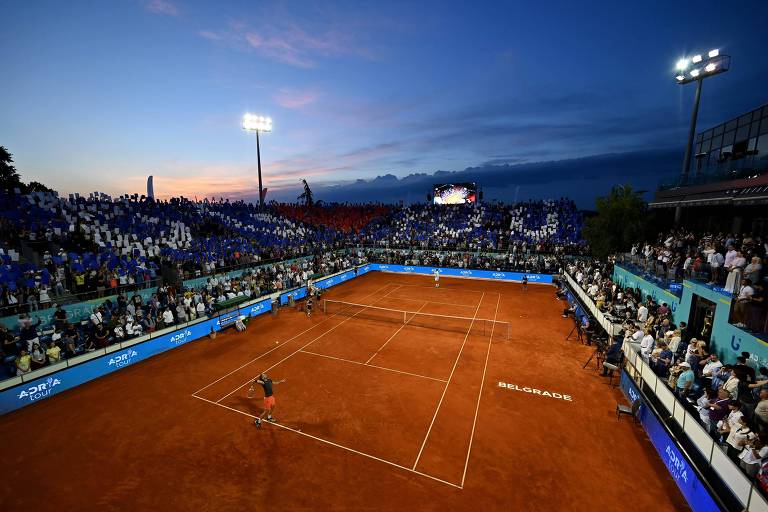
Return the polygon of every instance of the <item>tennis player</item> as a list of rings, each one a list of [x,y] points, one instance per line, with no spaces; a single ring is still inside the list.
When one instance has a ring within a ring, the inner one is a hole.
[[[437,288],[439,288],[439,281],[440,277],[439,273],[439,269],[434,269],[433,272],[434,276],[435,286]]]
[[[248,391],[248,397],[252,398],[256,383],[262,386],[264,391],[263,410],[259,417],[255,419],[255,424],[259,429],[261,426],[262,420],[265,415],[267,416],[267,421],[274,422],[275,420],[272,414],[275,407],[275,399],[273,393],[273,385],[276,385],[285,382],[285,379],[278,381],[273,381],[268,377],[266,373],[262,373],[258,377],[254,379]]]
[[[308,317],[311,317],[313,305],[314,301],[313,302],[313,297],[310,295],[306,302],[306,312]]]
[[[525,292],[527,290],[528,286],[528,277],[525,273],[522,279],[522,288]]]

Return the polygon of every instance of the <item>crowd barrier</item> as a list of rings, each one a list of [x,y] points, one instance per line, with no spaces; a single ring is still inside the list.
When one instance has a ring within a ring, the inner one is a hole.
[[[606,332],[612,336],[618,334],[622,328],[620,324],[615,324],[608,319],[595,305],[593,301],[581,287],[569,274],[565,273],[565,279],[573,293],[575,293],[579,300],[591,315],[596,319],[598,324],[603,327]]]
[[[459,277],[477,279],[483,279],[520,282],[527,275],[529,283],[539,283],[552,284],[552,275],[532,273],[470,269],[465,269],[403,265],[370,263],[371,270],[400,273],[408,273],[428,275],[432,275],[436,269],[442,277]]]
[[[663,379],[659,378],[638,353],[639,349],[626,341],[623,346],[626,362],[622,378],[622,387],[630,403],[641,397],[637,387],[642,388],[644,395],[657,400],[666,410],[669,421],[679,428],[698,452],[697,459],[704,461],[705,466],[716,474],[741,506],[741,510],[751,512],[768,512],[768,503],[753,480],[748,477],[727,455],[724,449],[714,440],[700,423],[676,397]],[[641,413],[641,422],[673,477],[694,511],[704,511],[721,510],[718,506],[710,507],[711,495],[709,501],[700,495],[704,487],[693,469],[691,455],[686,453],[678,442],[673,441],[652,411],[646,406],[647,412]],[[622,325],[612,323],[595,306],[593,301],[570,275],[565,274],[565,279],[572,291],[608,333],[617,334]],[[643,422],[643,415],[654,416],[653,420],[647,417]],[[634,386],[628,385],[627,378],[633,382]]]
[[[59,363],[45,367],[23,376],[19,376],[0,382],[0,415],[49,397],[157,354],[185,344],[231,325],[239,315],[257,316],[271,311],[273,299],[283,305],[288,303],[291,296],[296,300],[306,297],[307,287],[299,287],[288,291],[274,293],[224,311],[212,318],[198,319],[181,326],[176,326],[64,360]],[[380,271],[431,275],[436,267],[403,266],[372,263],[324,277],[314,282],[315,287],[326,289],[343,283],[372,271]],[[516,272],[498,272],[479,270],[436,268],[444,276],[513,281],[520,281],[524,274]],[[552,276],[541,274],[526,274],[530,282],[552,283]]]
[[[671,476],[694,512],[704,512],[717,511],[722,508],[715,503],[707,487],[687,458],[680,450],[672,437],[645,400],[638,387],[626,371],[622,371],[620,384],[621,388],[628,400],[633,403],[639,399],[640,403],[637,414],[637,418],[645,430],[649,439],[665,464]]]

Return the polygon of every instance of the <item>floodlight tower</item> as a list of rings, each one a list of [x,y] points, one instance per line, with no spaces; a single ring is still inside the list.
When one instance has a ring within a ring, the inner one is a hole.
[[[698,111],[700,101],[702,84],[704,79],[728,71],[730,64],[730,55],[721,55],[718,49],[710,50],[705,59],[700,53],[688,58],[683,58],[678,61],[676,66],[677,72],[676,79],[678,84],[682,85],[693,82],[697,83],[693,109],[689,131],[689,135],[681,175],[683,181],[687,180],[690,165]]]
[[[260,157],[260,149],[259,132],[272,132],[272,119],[269,117],[262,116],[246,113],[243,118],[242,127],[245,131],[256,131],[257,153],[258,181],[259,187],[259,209],[263,211],[264,203],[264,198],[262,181],[262,177]]]

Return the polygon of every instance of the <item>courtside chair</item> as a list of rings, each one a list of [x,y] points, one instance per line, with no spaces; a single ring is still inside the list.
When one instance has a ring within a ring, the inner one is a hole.
[[[638,423],[638,413],[639,409],[642,404],[641,400],[638,399],[633,402],[631,406],[628,406],[617,403],[616,410],[617,418],[617,422],[622,414],[631,415],[634,423]]]

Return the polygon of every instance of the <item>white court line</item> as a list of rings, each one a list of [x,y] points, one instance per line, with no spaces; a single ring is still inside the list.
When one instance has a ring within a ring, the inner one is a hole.
[[[412,469],[415,469],[418,464],[421,455],[428,439],[430,433],[440,409],[442,403],[460,358],[476,317],[485,294],[483,293],[477,306],[468,330],[465,337],[450,374],[433,417],[426,435],[424,439]]]
[[[401,465],[339,444],[301,431],[276,422],[267,422],[266,425],[272,425],[318,441],[360,455],[401,469],[433,480],[455,488],[462,489],[460,485],[455,484],[438,478],[431,475],[414,470]],[[209,403],[255,419],[256,416],[240,410],[194,395],[194,397]]]
[[[337,315],[333,315],[315,324],[296,335],[264,353],[240,366],[234,370],[230,372],[192,393],[194,395],[204,390],[236,372],[276,350],[283,346],[285,344],[297,338],[334,317]]]
[[[488,344],[487,352],[485,360],[485,364],[482,377],[480,390],[479,390],[470,438],[461,483],[462,487],[463,487],[465,480],[469,462],[472,446],[476,425],[482,393],[483,390],[492,342],[493,336],[493,332],[495,325],[495,321],[492,325],[490,338]],[[500,295],[499,295],[494,316],[494,320],[496,319],[498,312],[500,300]]]
[[[428,303],[435,304],[441,304],[467,308],[473,308],[476,306],[459,304],[448,302],[437,301],[429,300]],[[423,302],[423,299],[415,299],[403,297],[395,296],[391,296],[390,298],[394,299],[412,301]]]
[[[306,344],[282,359],[270,367],[258,373],[266,373],[294,355],[329,333],[356,316],[373,304],[368,305],[364,305],[365,307],[356,313],[346,318],[335,326],[324,332]],[[236,388],[217,400],[217,403],[231,395],[246,385],[253,380],[253,376]],[[392,290],[388,292],[383,296],[373,301],[374,303],[387,297],[391,293],[399,288],[399,285]],[[366,296],[363,299],[367,298],[375,294],[388,285],[386,285]]]
[[[354,364],[398,373],[432,380],[444,383],[447,381],[441,379],[394,369],[375,365],[371,365],[357,361],[337,357],[304,350],[299,351],[303,353],[325,358],[341,361]]]
[[[391,335],[381,347],[365,362],[365,365],[368,365],[372,359],[374,359],[385,346],[410,322],[416,315],[418,313],[429,303],[425,302],[411,317],[410,319],[406,319],[406,321],[399,327],[397,331]]]

